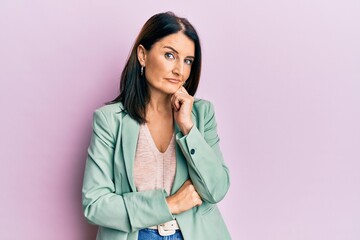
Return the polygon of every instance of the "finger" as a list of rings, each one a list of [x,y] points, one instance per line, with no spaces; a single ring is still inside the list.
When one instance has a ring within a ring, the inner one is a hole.
[[[185,181],[184,185],[190,185],[191,184],[191,180],[189,179]]]
[[[175,111],[179,111],[181,107],[182,104],[186,102],[191,103],[193,102],[193,97],[189,95],[184,87],[181,87],[172,95],[171,100],[172,107]]]
[[[189,179],[185,181],[182,186],[183,187],[187,186],[192,185],[191,180]]]
[[[181,91],[184,87],[181,85],[178,89],[177,91]]]
[[[202,204],[202,200],[200,198],[196,198],[195,200],[194,198],[194,202],[195,206],[200,206]]]
[[[171,106],[174,110],[175,108],[174,102],[175,100],[175,95],[174,93],[171,97],[171,101],[170,99],[171,103]]]
[[[172,103],[173,109],[176,111],[178,111],[180,107],[177,99],[174,97],[174,99]]]
[[[178,111],[180,109],[181,105],[182,104],[184,100],[180,97],[178,96],[180,95],[175,95],[174,98],[174,103],[173,103],[175,107],[176,110]]]
[[[185,87],[183,86],[182,86],[178,89],[182,92],[188,94],[188,93]]]
[[[179,107],[178,103],[177,102],[177,98],[175,94],[173,94],[171,98],[171,104],[172,108],[176,111],[178,111]]]
[[[181,100],[180,103],[181,101],[181,103],[185,101],[189,102],[193,102],[193,96],[189,95],[186,90],[185,88],[183,88],[179,89],[175,94],[174,92],[174,97]]]

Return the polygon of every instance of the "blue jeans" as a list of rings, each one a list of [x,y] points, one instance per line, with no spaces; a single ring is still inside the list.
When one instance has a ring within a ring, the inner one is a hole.
[[[180,230],[175,230],[177,231],[173,234],[168,236],[160,236],[157,229],[147,229],[147,228],[139,231],[138,240],[183,240],[183,238]]]

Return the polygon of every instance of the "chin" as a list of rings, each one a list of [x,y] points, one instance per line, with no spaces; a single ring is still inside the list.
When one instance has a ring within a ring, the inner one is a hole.
[[[178,86],[169,86],[168,88],[164,89],[167,94],[173,94],[182,86],[180,85]]]
[[[177,90],[177,89],[173,90],[169,90],[165,91],[164,92],[169,95],[173,95]]]

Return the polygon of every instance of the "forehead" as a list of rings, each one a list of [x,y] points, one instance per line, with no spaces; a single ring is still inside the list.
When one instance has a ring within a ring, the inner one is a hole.
[[[171,47],[175,49],[180,55],[189,56],[194,56],[195,52],[195,45],[193,41],[183,33],[182,32],[178,32],[178,33],[171,34],[161,39],[153,45],[156,47],[160,49],[162,49],[166,47]]]

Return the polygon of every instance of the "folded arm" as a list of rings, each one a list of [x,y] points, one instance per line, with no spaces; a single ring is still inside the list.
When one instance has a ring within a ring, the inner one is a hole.
[[[174,218],[169,209],[166,200],[167,195],[164,189],[139,192],[131,192],[120,194],[115,193],[114,176],[114,138],[104,115],[100,110],[94,111],[93,122],[93,131],[87,157],[82,190],[82,201],[84,216],[89,222],[97,225],[115,229],[125,232],[131,232],[168,221]]]
[[[180,131],[176,137],[179,145],[184,155],[187,160],[189,173],[191,180],[197,191],[203,200],[209,203],[216,203],[223,199],[229,188],[230,182],[229,171],[224,162],[222,154],[219,145],[219,138],[217,132],[217,126],[215,118],[215,114],[212,103],[209,103],[201,107],[208,108],[204,111],[203,118],[198,119],[197,126],[194,125],[188,134],[184,136]]]

